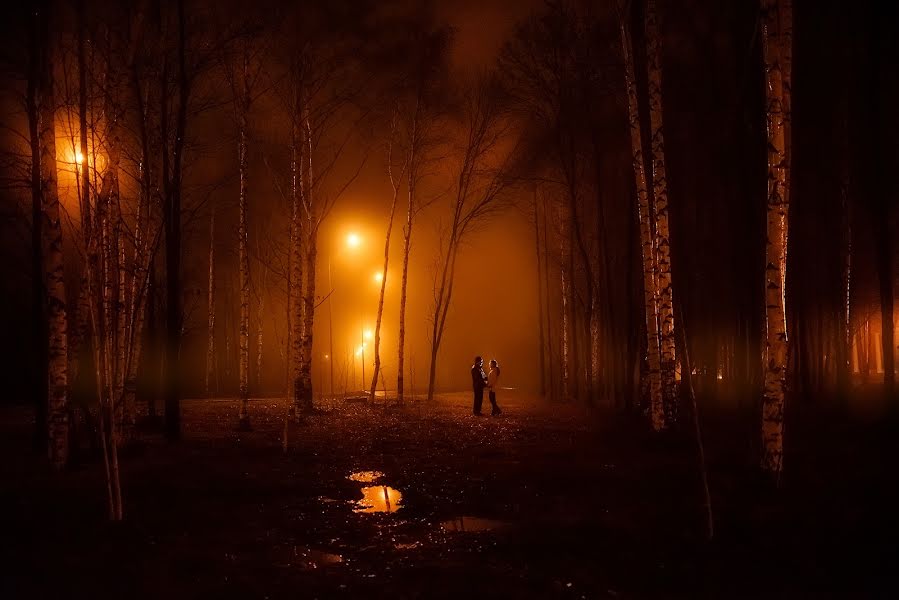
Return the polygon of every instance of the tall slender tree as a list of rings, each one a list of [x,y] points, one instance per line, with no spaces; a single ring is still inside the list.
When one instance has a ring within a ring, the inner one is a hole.
[[[646,180],[642,133],[632,48],[628,25],[629,15],[622,10],[619,14],[619,23],[625,69],[625,79],[628,102],[628,110],[631,144],[631,150],[637,199],[637,208],[640,227],[640,242],[642,254],[643,288],[644,293],[643,302],[646,326],[648,371],[650,398],[650,417],[653,428],[658,431],[664,427],[665,421],[660,365],[661,353],[659,329],[659,294],[656,269],[656,245],[654,241],[648,188]]]
[[[403,253],[401,273],[397,347],[397,403],[402,404],[405,398],[405,369],[406,309],[409,278],[409,261],[412,244],[413,227],[417,216],[434,199],[424,200],[420,185],[429,174],[429,165],[436,160],[435,149],[437,142],[435,131],[442,118],[441,104],[437,101],[439,85],[445,71],[449,37],[446,29],[427,33],[413,53],[416,58],[411,70],[412,96],[411,109],[399,112],[405,132],[407,216],[403,227]]]
[[[765,73],[768,155],[767,228],[766,255],[766,352],[765,387],[762,408],[762,439],[763,445],[762,468],[779,479],[783,469],[784,409],[788,347],[784,290],[788,226],[788,208],[786,191],[790,183],[787,177],[787,164],[783,84],[783,47],[786,40],[780,35],[782,19],[792,19],[781,14],[790,9],[790,4],[775,0],[762,0],[762,38]]]
[[[659,27],[659,13],[657,0],[648,0],[646,6],[645,32],[647,43],[648,91],[649,97],[653,203],[655,222],[655,247],[657,275],[661,359],[660,363],[663,403],[667,422],[671,425],[676,417],[676,384],[675,371],[676,365],[671,270],[668,195],[663,124],[661,42]]]
[[[238,231],[238,260],[240,300],[239,343],[239,427],[244,430],[250,429],[250,419],[248,410],[249,400],[249,291],[250,281],[248,250],[247,196],[248,170],[247,152],[248,120],[251,101],[250,90],[249,54],[248,41],[244,41],[242,55],[240,59],[239,76],[232,71],[230,77],[238,125],[239,210]]]
[[[167,371],[165,378],[165,423],[166,437],[170,440],[181,439],[181,396],[182,376],[179,359],[183,321],[181,262],[183,168],[191,85],[191,79],[187,69],[186,50],[186,22],[184,0],[178,0],[176,4],[176,77],[177,103],[174,110],[175,132],[170,132],[169,122],[171,108],[167,91],[169,87],[169,67],[167,57],[163,58],[160,120],[162,144],[162,171],[165,201],[164,217],[166,248],[166,346],[164,363]]]
[[[33,16],[39,40],[37,47],[40,53],[39,82],[34,96],[38,112],[38,136],[40,148],[41,231],[42,275],[46,297],[48,345],[47,357],[48,371],[47,403],[48,453],[51,463],[57,468],[63,468],[68,463],[68,448],[69,422],[67,400],[68,372],[66,303],[63,264],[62,231],[60,216],[56,154],[54,75],[54,55],[50,36],[51,18],[50,2],[45,1],[40,3]]]
[[[381,365],[380,354],[380,347],[381,327],[384,304],[384,299],[387,281],[390,249],[390,241],[399,195],[403,182],[403,178],[408,165],[408,160],[404,161],[398,175],[394,175],[393,150],[396,137],[398,117],[395,110],[393,117],[387,156],[387,170],[393,193],[385,238],[384,261],[381,273],[379,296],[374,335],[374,350],[373,372],[370,390],[370,398],[374,400]]]
[[[205,390],[207,397],[211,392],[211,384],[214,377],[215,353],[215,207],[213,206],[210,216],[209,241],[208,264],[207,314],[207,350],[206,357]]]
[[[535,257],[537,265],[537,282],[538,316],[539,320],[538,333],[540,381],[540,397],[545,398],[547,389],[546,384],[546,344],[544,326],[543,279],[543,268],[541,241],[540,216],[539,204],[537,198],[537,190],[535,186],[533,197],[533,210],[535,234]]]
[[[48,348],[42,341],[48,339],[46,301],[44,281],[43,236],[42,232],[43,210],[41,173],[40,104],[43,53],[44,55],[42,28],[44,15],[39,11],[32,11],[28,17],[31,21],[29,25],[30,43],[26,106],[29,128],[31,167],[30,171],[32,203],[31,222],[32,312],[32,334],[36,344],[35,356],[36,372],[36,381],[34,397],[35,414],[34,447],[36,451],[43,452],[47,449],[48,432],[47,423],[49,379]]]
[[[292,91],[288,109],[290,113],[291,130],[290,145],[290,174],[291,178],[290,195],[290,237],[288,257],[288,340],[287,344],[288,364],[288,392],[290,399],[290,412],[296,414],[302,409],[300,396],[301,384],[302,347],[304,316],[302,299],[304,266],[303,247],[304,221],[302,213],[302,198],[304,192],[302,170],[305,155],[302,132],[302,89],[305,84],[306,68],[304,55],[298,52],[292,62],[290,76]]]
[[[462,141],[456,170],[454,174],[453,200],[450,205],[451,220],[435,274],[433,304],[431,314],[430,358],[428,400],[432,400],[435,392],[437,361],[453,296],[457,260],[461,246],[471,233],[491,218],[501,206],[511,182],[508,171],[514,150],[504,152],[503,146],[508,140],[508,127],[503,123],[504,108],[498,96],[497,82],[489,76],[475,82],[465,93],[463,114]]]

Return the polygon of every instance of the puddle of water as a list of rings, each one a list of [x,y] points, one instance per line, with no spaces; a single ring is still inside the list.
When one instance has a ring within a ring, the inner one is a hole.
[[[337,564],[342,563],[344,559],[340,555],[310,548],[294,546],[292,564],[306,570],[318,569]]]
[[[355,472],[347,477],[352,481],[363,483],[372,483],[379,479],[384,477],[384,474],[378,471],[363,471],[359,472]]]
[[[380,512],[393,513],[401,507],[402,503],[402,495],[400,491],[388,486],[367,486],[362,488],[363,498],[357,502],[354,512],[365,513],[373,513]]]
[[[398,550],[410,550],[418,548],[420,546],[420,542],[395,542],[394,547]]]
[[[402,493],[397,489],[384,485],[362,486],[363,499],[357,501],[353,512],[370,513],[381,512],[392,513],[397,511],[402,506]],[[349,474],[348,479],[355,482],[364,483],[374,483],[384,478],[384,473],[377,471],[360,471]]]
[[[454,532],[479,532],[504,529],[511,525],[507,522],[498,520],[467,516],[461,516],[442,522],[441,526],[445,531]]]

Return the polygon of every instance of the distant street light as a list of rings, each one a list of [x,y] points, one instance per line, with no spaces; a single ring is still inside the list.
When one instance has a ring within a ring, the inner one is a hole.
[[[383,280],[383,274],[380,270],[373,275],[373,280],[377,283],[381,283]]]
[[[329,321],[329,354],[333,357],[333,319],[332,298],[334,290],[332,282],[331,265],[331,254],[329,251],[328,262],[328,276],[329,292],[328,299]],[[362,245],[363,239],[361,235],[354,231],[350,231],[346,236],[344,241],[347,248],[351,250],[356,250]],[[361,346],[352,354],[353,362],[353,380],[355,383],[355,356],[362,356],[363,379],[364,381],[364,350]],[[333,373],[334,365],[334,360],[329,360],[330,376],[330,393],[333,398],[334,395],[334,377]],[[364,336],[363,338],[363,347],[364,345]],[[328,358],[328,354],[324,357]]]

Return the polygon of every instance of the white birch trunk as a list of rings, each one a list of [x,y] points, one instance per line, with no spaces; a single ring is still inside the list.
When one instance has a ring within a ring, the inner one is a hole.
[[[566,401],[570,400],[570,358],[569,353],[570,345],[569,341],[570,325],[569,319],[570,313],[569,301],[570,297],[570,286],[568,270],[570,251],[570,241],[568,237],[567,229],[570,224],[567,221],[567,216],[563,215],[560,208],[560,225],[561,233],[560,237],[561,253],[560,267],[561,289],[561,324],[560,351],[561,389],[562,399]]]
[[[238,250],[240,302],[239,347],[239,426],[243,429],[250,428],[250,420],[248,410],[249,392],[248,388],[249,372],[249,276],[247,206],[247,126],[249,103],[248,58],[245,53],[242,74],[242,93],[238,101],[239,109],[239,220],[238,231],[239,241]]]
[[[409,200],[407,210],[407,217],[403,232],[404,236],[400,297],[400,304],[398,330],[398,352],[397,375],[397,403],[404,403],[404,361],[405,323],[408,281],[408,271],[414,211],[413,206],[414,187],[410,174],[410,183],[408,191]]]
[[[544,323],[543,282],[543,274],[541,252],[540,218],[539,207],[537,200],[537,192],[535,187],[534,196],[535,251],[536,250],[535,258],[537,263],[537,292],[539,325],[538,334],[540,378],[540,396],[545,399],[546,395],[546,345]]]
[[[315,300],[315,276],[316,270],[318,225],[313,185],[313,139],[308,106],[304,105],[303,110],[304,141],[303,146],[305,153],[303,164],[305,169],[301,168],[300,175],[303,188],[303,200],[307,231],[306,242],[305,286],[302,297],[303,318],[300,377],[299,402],[304,413],[310,413],[314,411],[312,379],[311,375],[312,365],[313,332]]]
[[[47,425],[48,429],[48,454],[51,464],[58,469],[65,467],[68,461],[69,439],[68,394],[68,362],[66,302],[63,267],[62,230],[59,204],[55,133],[55,104],[50,43],[45,30],[41,49],[45,54],[42,63],[41,81],[38,93],[40,160],[41,212],[41,227],[44,288],[47,303],[48,369]],[[44,28],[50,15],[44,15]]]
[[[314,318],[315,280],[317,249],[317,233],[316,228],[310,225],[306,251],[306,284],[303,296],[303,308],[302,357],[300,372],[299,402],[303,413],[310,413],[314,410],[312,379],[311,375],[312,365],[313,330]]]
[[[416,109],[412,121],[408,159],[407,188],[407,195],[408,199],[406,220],[403,231],[403,258],[401,278],[399,319],[398,324],[398,352],[397,375],[397,403],[401,405],[404,401],[404,393],[405,324],[408,282],[408,271],[411,248],[411,240],[415,210],[415,196],[419,146],[418,145],[419,130],[418,125],[418,114],[421,104],[420,99],[416,104]]]
[[[289,394],[291,409],[298,416],[302,410],[300,394],[301,386],[301,368],[303,360],[302,346],[303,312],[302,292],[303,288],[303,268],[304,258],[302,248],[303,229],[302,206],[304,190],[303,181],[303,158],[304,154],[303,139],[300,129],[300,104],[301,94],[297,93],[297,101],[294,107],[293,123],[291,138],[291,239],[289,253],[290,266],[289,273],[289,329],[288,333],[289,379]]]
[[[777,0],[762,0],[762,36],[767,108],[768,176],[766,264],[766,355],[764,395],[762,406],[762,439],[763,445],[762,468],[779,480],[783,467],[784,411],[788,346],[784,291],[788,221],[788,206],[785,193],[788,188],[786,166],[787,162],[783,94],[782,53],[784,40],[779,34],[780,11],[790,8],[785,4],[779,4]]]
[[[649,411],[652,427],[656,432],[664,428],[665,420],[660,366],[661,360],[661,352],[659,330],[659,293],[656,272],[656,252],[652,229],[648,187],[646,178],[639,107],[631,42],[625,20],[627,16],[623,16],[620,25],[628,100],[628,108],[632,157],[637,197],[637,206],[640,228],[643,275],[644,306],[647,340],[647,356],[650,397]]]
[[[207,343],[205,389],[207,397],[211,395],[211,384],[214,376],[215,358],[215,209],[213,205],[210,221],[208,264],[207,318]]]
[[[590,351],[589,374],[589,388],[592,402],[597,404],[600,400],[601,374],[601,364],[600,359],[601,355],[600,324],[598,303],[594,294],[590,301],[588,326],[590,338],[589,343]]]
[[[144,213],[148,207],[148,200],[140,188],[137,204],[134,228],[134,245],[132,259],[132,267],[126,317],[125,339],[127,356],[125,376],[123,405],[125,413],[125,420],[128,436],[132,436],[137,417],[136,397],[137,371],[142,342],[144,297],[147,291],[146,278],[147,270],[144,265],[144,256],[146,240],[143,229],[150,224],[144,221]],[[140,163],[138,169],[144,168]]]
[[[659,305],[662,397],[667,425],[673,424],[677,417],[675,368],[676,364],[670,253],[668,195],[663,128],[662,95],[662,73],[657,0],[648,0],[646,8],[646,28],[652,162],[653,195],[656,223],[656,258]]]
[[[374,401],[378,378],[381,366],[380,353],[380,336],[386,286],[387,280],[389,259],[390,241],[401,183],[395,182],[392,170],[392,151],[393,145],[391,140],[391,149],[388,153],[388,173],[393,189],[393,198],[385,237],[384,260],[381,276],[378,305],[376,317],[376,324],[374,334],[374,358],[372,379],[370,389],[370,398]],[[383,401],[387,402],[386,393]]]
[[[262,284],[259,290],[257,334],[256,376],[255,382],[257,393],[258,394],[262,384],[263,353],[264,347],[264,297],[267,275],[267,269],[263,271]]]

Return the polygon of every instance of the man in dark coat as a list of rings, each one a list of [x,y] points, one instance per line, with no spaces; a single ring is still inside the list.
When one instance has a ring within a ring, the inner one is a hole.
[[[471,370],[473,390],[473,414],[477,416],[482,416],[481,408],[484,394],[484,390],[487,385],[487,377],[483,369],[483,360],[481,356],[476,356]]]

